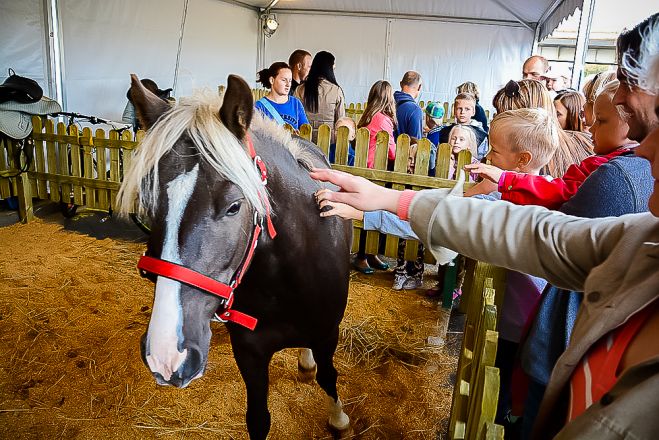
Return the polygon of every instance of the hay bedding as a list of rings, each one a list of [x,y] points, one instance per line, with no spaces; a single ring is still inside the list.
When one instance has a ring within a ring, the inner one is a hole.
[[[29,224],[0,228],[0,384],[0,437],[8,439],[42,438],[47,439],[226,438],[247,439],[244,423],[245,401],[244,386],[232,356],[228,335],[222,326],[215,323],[207,374],[184,390],[157,386],[139,358],[139,341],[147,326],[152,299],[152,285],[138,276],[134,264],[144,245],[107,239],[99,240],[63,230],[60,226],[39,221]],[[455,359],[439,350],[429,350],[422,343],[427,336],[437,334],[446,314],[417,293],[390,291],[391,275],[367,276],[352,274],[349,304],[335,361],[339,374],[339,391],[353,425],[356,439],[431,439],[442,437],[450,407],[451,386],[448,377],[455,368]],[[299,382],[295,349],[276,354],[271,364],[269,404],[272,416],[271,439],[331,439],[325,425],[324,392],[314,383]]]

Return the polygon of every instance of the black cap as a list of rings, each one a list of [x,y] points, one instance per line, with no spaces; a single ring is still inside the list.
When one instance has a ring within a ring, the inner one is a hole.
[[[34,103],[39,101],[43,95],[43,91],[37,82],[29,78],[16,75],[14,71],[10,67],[9,72],[9,76],[0,87],[0,102],[14,101],[22,103]]]

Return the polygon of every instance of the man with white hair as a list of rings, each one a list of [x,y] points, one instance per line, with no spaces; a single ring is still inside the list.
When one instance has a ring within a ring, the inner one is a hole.
[[[613,104],[622,106],[625,111],[631,115],[628,121],[629,129],[628,138],[640,142],[655,128],[659,126],[659,120],[656,115],[654,106],[657,90],[647,85],[651,81],[658,81],[654,75],[658,73],[656,69],[651,71],[651,66],[655,66],[656,62],[650,64],[650,59],[659,49],[659,42],[652,43],[653,29],[648,23],[656,23],[659,18],[659,12],[655,14],[646,20],[643,33],[636,29],[623,31],[619,37],[617,42],[618,64],[617,77],[620,82],[619,88],[613,98]]]

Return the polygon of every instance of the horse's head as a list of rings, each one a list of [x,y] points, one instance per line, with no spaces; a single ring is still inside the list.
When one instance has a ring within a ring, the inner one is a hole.
[[[151,93],[133,75],[130,93],[140,122],[148,131],[133,159],[119,194],[121,208],[125,213],[135,209],[135,201],[139,193],[139,205],[149,216],[153,227],[146,255],[188,268],[228,285],[232,280],[247,253],[256,213],[264,215],[268,197],[245,147],[247,132],[253,113],[253,99],[248,85],[237,76],[230,76],[221,108],[218,97],[183,100],[172,107]],[[204,373],[211,336],[210,320],[222,302],[221,298],[163,276],[157,276],[154,303],[148,330],[142,340],[142,358],[159,383],[183,387]]]

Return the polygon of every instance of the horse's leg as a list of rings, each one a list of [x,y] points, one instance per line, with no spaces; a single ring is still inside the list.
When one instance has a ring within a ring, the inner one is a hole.
[[[313,348],[313,355],[317,363],[317,368],[316,381],[327,394],[327,404],[329,412],[329,421],[330,428],[337,431],[342,436],[350,433],[350,421],[348,416],[344,413],[341,400],[338,396],[336,384],[338,375],[333,363],[333,358],[336,348],[338,340],[338,329],[337,334],[325,343]]]
[[[269,378],[268,375],[268,368],[272,355],[257,354],[250,351],[236,351],[234,343],[234,354],[236,362],[246,386],[247,396],[247,401],[246,422],[249,434],[251,440],[265,440],[270,430],[271,420],[267,405],[268,387]]]
[[[308,382],[314,379],[316,374],[317,366],[313,356],[312,350],[307,348],[300,348],[298,355],[298,368],[300,380],[304,382]]]

